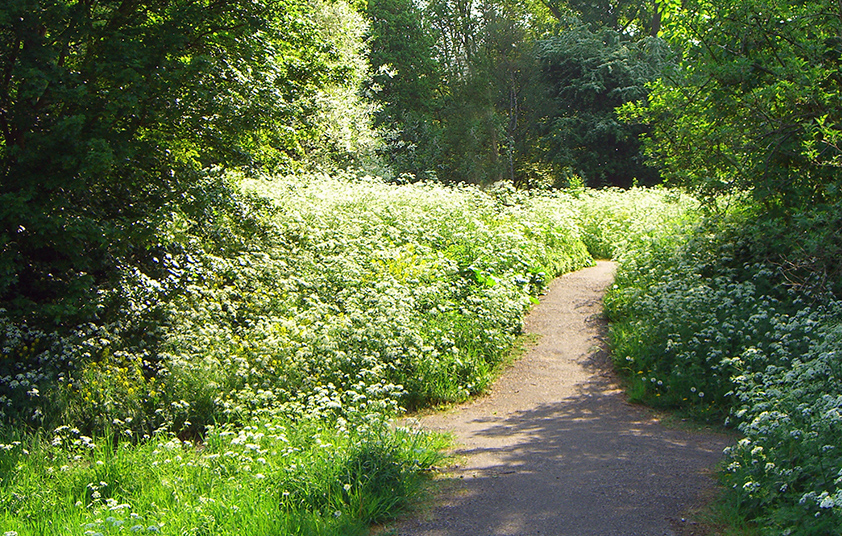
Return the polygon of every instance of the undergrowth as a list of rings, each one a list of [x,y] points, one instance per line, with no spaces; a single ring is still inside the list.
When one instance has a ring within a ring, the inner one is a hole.
[[[159,214],[157,246],[123,267],[122,277],[96,290],[95,316],[87,323],[56,328],[0,312],[0,521],[4,534],[113,534],[133,532],[172,534],[363,534],[367,525],[395,516],[414,496],[417,478],[437,461],[444,442],[436,436],[392,428],[388,421],[408,409],[460,401],[487,388],[520,334],[524,314],[554,276],[588,265],[607,241],[600,224],[622,238],[661,227],[683,205],[665,191],[634,191],[623,209],[622,191],[528,194],[503,184],[489,190],[424,183],[398,186],[365,176],[309,176],[249,178],[215,171],[188,196]]]
[[[616,367],[624,373],[632,399],[649,404],[677,408],[703,419],[736,427],[744,437],[727,451],[727,464],[722,476],[733,510],[765,534],[832,535],[842,533],[842,360],[842,304],[833,293],[839,281],[828,280],[826,270],[816,279],[807,271],[795,272],[796,259],[804,256],[800,234],[791,229],[788,242],[778,226],[758,217],[754,207],[738,201],[723,211],[659,237],[636,244],[625,257],[605,301],[611,324],[612,348]],[[830,265],[829,261],[815,258],[811,265]]]

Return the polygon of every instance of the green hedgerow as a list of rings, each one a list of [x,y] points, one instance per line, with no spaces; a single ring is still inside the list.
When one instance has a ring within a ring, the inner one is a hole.
[[[840,413],[842,409],[842,304],[822,284],[811,286],[791,277],[788,264],[770,262],[768,248],[758,243],[771,226],[745,217],[751,213],[737,203],[728,214],[711,215],[699,225],[644,243],[623,260],[614,285],[606,297],[606,308],[611,320],[612,348],[616,365],[625,375],[632,397],[651,404],[681,408],[697,416],[737,427],[745,438],[727,451],[728,463],[723,476],[739,509],[766,534],[838,535],[842,526],[842,458],[838,449],[842,441]]]

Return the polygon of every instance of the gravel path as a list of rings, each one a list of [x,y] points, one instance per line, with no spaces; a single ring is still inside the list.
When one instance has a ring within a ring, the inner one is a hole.
[[[665,426],[647,409],[627,403],[615,380],[605,348],[606,324],[601,312],[603,290],[612,282],[615,264],[601,261],[597,266],[558,278],[527,317],[525,331],[541,335],[537,344],[502,376],[489,395],[453,409],[421,418],[422,427],[455,433],[457,463],[442,476],[441,492],[430,509],[389,527],[385,533],[403,536],[645,536],[705,534],[700,527],[682,519],[713,491],[713,470],[729,440],[726,436]]]

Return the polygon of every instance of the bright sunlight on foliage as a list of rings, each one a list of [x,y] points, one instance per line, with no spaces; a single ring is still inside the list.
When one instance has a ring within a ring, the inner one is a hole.
[[[398,187],[367,176],[297,176],[254,179],[218,172],[169,214],[158,241],[172,245],[153,259],[159,268],[149,274],[127,266],[110,300],[123,306],[110,322],[85,324],[69,335],[44,331],[0,315],[0,409],[5,426],[0,448],[0,526],[21,536],[32,534],[205,533],[362,534],[369,523],[394,516],[414,496],[416,476],[439,460],[442,439],[387,425],[402,409],[455,401],[485,390],[520,332],[523,315],[552,277],[592,263],[586,242],[605,248],[634,234],[649,235],[693,206],[667,191],[548,193],[530,194],[503,184],[488,190],[420,183]],[[611,236],[593,234],[599,229],[612,229]]]
[[[626,256],[605,304],[612,322],[611,333],[615,364],[627,379],[632,398],[652,405],[682,408],[697,417],[737,426],[745,437],[729,450],[724,480],[732,491],[731,498],[744,517],[761,523],[768,534],[839,534],[842,523],[842,434],[840,428],[842,405],[842,336],[842,303],[818,283],[795,285],[782,268],[770,263],[750,262],[752,251],[765,251],[766,245],[754,243],[769,236],[750,217],[751,209],[737,200],[727,213],[676,229],[673,234],[639,244],[633,255]]]
[[[842,115],[842,2],[827,0],[796,3],[779,0],[526,0],[229,0],[116,1],[10,0],[0,5],[0,509],[0,535],[210,534],[365,534],[367,525],[393,516],[414,497],[418,476],[437,462],[443,439],[393,426],[391,419],[413,409],[463,400],[487,388],[517,340],[525,313],[551,278],[608,257],[622,264],[606,300],[615,363],[634,399],[736,427],[745,436],[728,451],[723,477],[738,515],[769,535],[842,535]],[[684,190],[631,187],[663,180]],[[619,185],[629,190],[588,190],[587,184]]]

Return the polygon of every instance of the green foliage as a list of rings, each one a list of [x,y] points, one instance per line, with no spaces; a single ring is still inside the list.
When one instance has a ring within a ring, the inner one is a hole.
[[[503,179],[523,187],[564,186],[565,177],[575,172],[594,185],[610,184],[630,187],[633,183],[652,184],[658,180],[657,171],[643,165],[638,137],[647,127],[620,123],[615,114],[615,107],[647,96],[646,84],[655,79],[670,56],[661,40],[643,37],[638,19],[628,19],[623,27],[582,23],[556,12],[558,6],[535,2],[439,0],[421,5],[408,1],[379,1],[369,3],[368,11],[372,19],[372,63],[375,70],[371,97],[383,106],[377,117],[386,130],[384,153],[395,175],[488,185]],[[645,14],[650,7],[626,5],[624,11]],[[410,41],[403,37],[410,33],[419,37]]]
[[[503,187],[489,194],[473,189],[454,190],[429,185],[390,187],[375,180],[343,180],[301,176],[249,182],[249,189],[261,192],[262,199],[241,193],[230,179],[214,174],[173,207],[158,239],[173,246],[151,253],[154,270],[125,269],[115,289],[102,297],[104,321],[86,324],[69,334],[40,330],[3,314],[0,372],[1,410],[8,424],[53,427],[69,422],[89,434],[102,431],[115,419],[130,423],[135,438],[171,430],[199,433],[211,422],[247,422],[255,416],[344,418],[461,399],[484,388],[518,333],[524,310],[548,278],[591,262],[578,234],[575,208],[562,197],[533,197]]]
[[[767,221],[758,221],[752,203],[733,199],[727,215],[708,218],[701,223],[640,244],[624,260],[613,287],[605,301],[611,321],[612,350],[617,368],[624,372],[633,398],[652,404],[679,408],[700,417],[737,426],[746,437],[728,451],[729,461],[724,477],[737,510],[769,534],[840,534],[840,459],[836,451],[839,443],[838,416],[842,394],[838,366],[841,349],[838,328],[842,315],[840,304],[817,279],[809,283],[794,280],[786,266],[775,266],[757,254],[770,249]]]
[[[148,272],[127,265],[113,289],[102,298],[105,321],[87,323],[71,333],[34,327],[0,314],[0,406],[7,435],[0,447],[0,523],[20,535],[140,530],[170,534],[242,532],[246,534],[363,534],[367,524],[394,516],[414,494],[416,475],[436,462],[441,443],[434,438],[385,425],[401,408],[457,401],[485,389],[520,331],[523,315],[550,278],[592,262],[582,238],[610,220],[612,232],[592,240],[595,245],[664,226],[686,203],[664,192],[635,191],[631,202],[644,222],[636,227],[620,207],[623,193],[579,191],[578,199],[562,193],[531,194],[504,183],[485,191],[472,187],[450,188],[430,183],[397,186],[367,177],[290,176],[253,179],[217,171],[192,187],[180,202],[169,204],[155,240],[170,247],[153,251]],[[588,232],[579,231],[583,214]]]
[[[315,108],[312,114],[301,118],[313,133],[303,145],[305,155],[304,164],[321,166],[326,168],[375,167],[379,165],[377,154],[382,144],[379,132],[374,129],[373,117],[379,108],[363,97],[363,88],[369,83],[371,75],[368,58],[369,52],[366,37],[369,25],[364,15],[348,2],[341,0],[325,0],[312,3],[312,16],[320,40],[329,45],[330,55],[326,63],[333,75],[329,82],[318,88],[313,99]]]
[[[805,207],[789,217],[772,217],[759,206],[751,213],[754,220],[753,231],[743,239],[742,245],[752,257],[768,264],[781,272],[791,286],[796,289],[810,289],[842,298],[842,205],[838,202]]]
[[[372,65],[377,71],[372,88],[373,98],[385,106],[377,116],[386,130],[385,156],[396,176],[441,180],[448,183],[462,182],[487,185],[504,179],[520,185],[532,185],[544,181],[535,179],[534,155],[537,107],[543,99],[534,47],[537,38],[549,28],[549,13],[539,2],[484,2],[439,0],[420,5],[410,1],[378,1],[369,3],[369,12],[372,17]],[[410,41],[404,37],[411,34],[419,37]]]
[[[1,315],[0,408],[7,423],[37,427],[70,423],[88,433],[100,433],[115,419],[128,423],[135,439],[169,430],[199,433],[211,422],[247,422],[255,416],[357,419],[359,415],[458,400],[484,389],[517,335],[524,310],[551,277],[588,264],[591,254],[605,257],[623,255],[632,239],[663,231],[690,208],[687,200],[666,192],[582,191],[578,200],[562,194],[528,194],[503,184],[485,193],[474,188],[452,189],[428,184],[397,187],[370,180],[297,176],[245,183],[262,197],[241,193],[233,178],[215,173],[172,208],[157,240],[172,244],[167,250],[151,251],[153,271],[126,267],[114,290],[102,295],[104,321],[79,327],[70,334],[36,328],[5,315]]]
[[[534,119],[541,104],[545,101],[539,75],[539,66],[535,52],[535,43],[542,30],[541,14],[519,4],[489,2],[482,5],[474,24],[479,35],[469,55],[466,50],[467,73],[451,72],[450,93],[445,101],[444,114],[452,119],[446,123],[443,134],[446,144],[441,157],[441,176],[461,177],[468,182],[486,184],[504,180],[523,186],[533,186],[525,176],[524,168],[534,162],[536,126]]]
[[[559,21],[574,15],[586,23],[598,27],[607,27],[620,32],[636,36],[649,35],[655,37],[660,29],[661,13],[660,2],[649,0],[543,0]]]
[[[49,442],[33,439],[0,443],[0,467],[4,468],[0,489],[0,523],[6,533],[20,536],[151,533],[179,536],[185,534],[242,534],[339,535],[366,534],[370,523],[393,517],[413,499],[419,488],[420,474],[438,462],[444,442],[438,437],[403,428],[389,429],[385,423],[375,422],[352,428],[326,428],[314,422],[260,422],[242,429],[212,428],[200,444],[162,436],[138,446],[111,444],[107,438],[93,439],[67,427],[61,427],[48,437]]]
[[[438,132],[433,113],[438,109],[437,99],[441,81],[441,69],[436,59],[434,35],[419,6],[413,0],[373,0],[368,2],[366,11],[371,21],[368,40],[370,48],[369,60],[373,71],[369,89],[370,98],[382,106],[375,115],[376,123],[384,130],[385,146],[382,153],[395,175],[409,174],[420,179],[433,179],[437,158],[434,147]]]
[[[694,414],[735,424],[746,437],[729,450],[723,478],[736,511],[766,534],[839,534],[842,523],[842,458],[838,455],[841,398],[839,325],[842,320],[839,217],[839,5],[834,2],[672,2],[664,4],[665,35],[683,55],[680,67],[654,84],[647,106],[627,105],[627,116],[648,120],[653,130],[647,147],[669,181],[695,193],[711,209],[705,224],[677,239],[655,241],[624,263],[606,303],[613,321],[612,340],[617,367],[626,372],[632,396],[647,402],[684,408]]]
[[[434,108],[434,94],[438,87],[440,75],[434,54],[435,44],[432,33],[417,4],[410,0],[371,0],[366,7],[371,21],[369,32],[371,44],[369,60],[376,74],[371,81],[378,86],[374,91],[375,98],[384,104],[383,120],[399,120],[401,113],[430,113]]]
[[[120,265],[110,285],[95,289],[96,320],[76,325],[40,326],[0,310],[0,379],[0,399],[6,407],[0,407],[5,420],[18,426],[53,427],[68,420],[87,430],[103,429],[115,417],[135,417],[138,432],[149,434],[171,418],[177,407],[162,395],[158,375],[163,365],[159,351],[164,327],[169,321],[168,302],[183,292],[192,279],[203,275],[197,264],[206,261],[203,247],[223,256],[233,256],[248,243],[259,244],[266,229],[256,220],[267,206],[237,193],[223,176],[212,174],[190,187],[179,201],[168,206],[170,213],[162,225],[155,242],[169,244],[168,248],[156,247],[147,250],[148,263],[140,267],[127,264]]]
[[[18,430],[0,445],[0,522],[18,534],[116,532],[139,526],[145,531],[226,533],[236,527],[245,534],[362,534],[366,524],[394,516],[414,493],[414,475],[436,461],[434,438],[393,430],[383,423],[401,408],[461,400],[484,389],[520,331],[523,313],[551,277],[592,262],[578,233],[576,201],[564,194],[531,195],[504,184],[486,193],[476,188],[449,188],[427,183],[392,187],[374,178],[303,176],[251,179],[216,173],[195,185],[179,203],[172,203],[155,239],[171,246],[151,252],[153,271],[126,266],[112,292],[102,297],[106,321],[88,323],[71,332],[39,329],[4,314],[0,315],[0,406],[5,430]],[[51,446],[38,443],[46,435]]]
[[[813,323],[803,314],[789,321],[785,335],[800,334],[791,327],[798,326],[810,334],[802,337],[810,344],[803,352],[786,355],[785,366],[770,365],[760,374],[742,374],[735,377],[737,406],[735,414],[746,437],[728,452],[731,461],[725,473],[725,482],[731,486],[745,511],[757,512],[768,525],[767,533],[842,535],[842,495],[840,441],[840,412],[842,408],[842,371],[840,367],[842,351],[839,323],[842,311],[837,303],[835,309]],[[765,352],[762,348],[752,347],[745,350],[741,358],[746,361],[777,363],[783,353],[775,347]]]
[[[253,164],[255,136],[265,135],[286,154],[295,155],[302,136],[294,128],[312,107],[315,90],[336,74],[326,62],[330,55],[304,15],[308,5],[293,1],[251,2],[103,2],[99,3],[15,0],[0,7],[0,57],[5,75],[0,85],[0,293],[9,315],[32,323],[73,325],[97,315],[97,288],[110,289],[125,265],[150,269],[155,230],[167,213],[161,207],[186,195],[200,168],[213,164]]]
[[[842,26],[838,2],[828,1],[801,3],[752,1],[671,3],[665,18],[665,33],[673,47],[684,52],[680,67],[656,83],[646,107],[628,107],[630,115],[646,119],[653,128],[648,149],[672,183],[682,185],[711,201],[721,192],[748,191],[769,210],[790,214],[815,204],[835,202],[839,193],[840,73],[839,37]]]
[[[662,40],[652,37],[633,39],[613,28],[588,26],[574,19],[567,22],[558,35],[540,41],[538,50],[543,80],[553,105],[543,109],[538,141],[541,147],[540,158],[560,168],[569,168],[581,176],[592,186],[613,185],[627,187],[637,183],[650,185],[659,181],[658,171],[644,164],[638,137],[647,131],[645,127],[620,122],[614,109],[627,103],[645,99],[648,93],[647,84],[654,81],[672,60],[672,54]]]
[[[689,197],[672,190],[639,188],[635,187],[628,190],[610,189],[585,189],[578,195],[578,204],[580,212],[579,221],[582,239],[592,256],[596,258],[632,262],[640,253],[641,244],[666,240],[669,235],[681,235],[681,229],[698,220],[700,216],[697,203]]]

